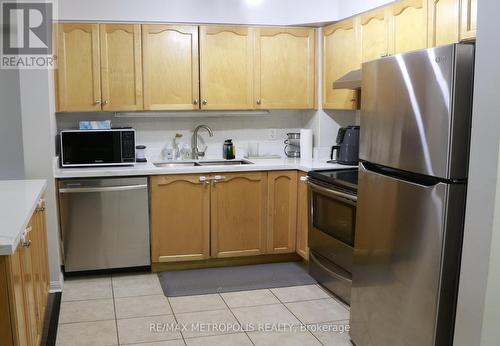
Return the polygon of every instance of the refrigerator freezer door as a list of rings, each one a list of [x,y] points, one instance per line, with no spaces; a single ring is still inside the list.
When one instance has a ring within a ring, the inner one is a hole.
[[[465,202],[465,184],[449,184],[439,183],[429,186],[406,181],[367,170],[364,166],[360,164],[357,220],[354,256],[353,285],[351,295],[351,337],[357,346],[422,346],[447,345],[453,332],[453,323],[457,289],[458,265],[463,229],[463,213]]]
[[[416,51],[397,55],[373,61],[363,64],[360,148],[360,159],[392,168],[448,179],[462,179],[467,177],[473,74],[474,46],[469,44],[457,44]]]

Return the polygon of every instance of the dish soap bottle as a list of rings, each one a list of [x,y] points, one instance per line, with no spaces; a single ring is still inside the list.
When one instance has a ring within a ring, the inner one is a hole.
[[[232,139],[228,139],[224,141],[223,148],[223,158],[226,159],[230,160],[235,158],[235,150],[233,142],[232,144]]]

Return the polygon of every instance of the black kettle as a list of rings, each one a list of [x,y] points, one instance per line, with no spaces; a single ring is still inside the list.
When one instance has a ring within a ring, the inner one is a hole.
[[[338,132],[336,141],[337,145],[333,146],[331,152],[331,161],[327,161],[330,163],[337,163],[347,165],[357,165],[359,160],[359,140],[360,126],[348,126],[340,128]],[[336,151],[336,157],[333,156]]]

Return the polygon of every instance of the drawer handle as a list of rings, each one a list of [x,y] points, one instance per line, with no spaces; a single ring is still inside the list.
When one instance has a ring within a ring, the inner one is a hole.
[[[213,177],[214,184],[215,183],[217,183],[222,181],[226,179],[226,177],[225,176],[217,175]]]

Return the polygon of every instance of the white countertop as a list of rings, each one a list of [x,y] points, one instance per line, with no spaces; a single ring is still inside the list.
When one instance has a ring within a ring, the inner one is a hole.
[[[313,170],[326,169],[344,169],[356,167],[337,164],[327,163],[326,159],[320,160],[310,160],[284,158],[280,159],[258,159],[244,160],[252,162],[252,164],[217,166],[188,166],[166,167],[155,167],[152,162],[142,163],[137,163],[132,166],[94,167],[70,168],[61,168],[56,166],[54,170],[54,178],[73,178],[96,177],[129,176],[163,175],[170,174],[202,174],[224,172],[261,171],[286,170],[298,170],[306,172]],[[208,159],[205,161],[213,161],[222,159]]]
[[[36,207],[46,188],[46,180],[11,180],[9,181],[0,181],[0,255],[10,255],[15,252],[20,240],[21,235],[27,226],[34,212]]]

